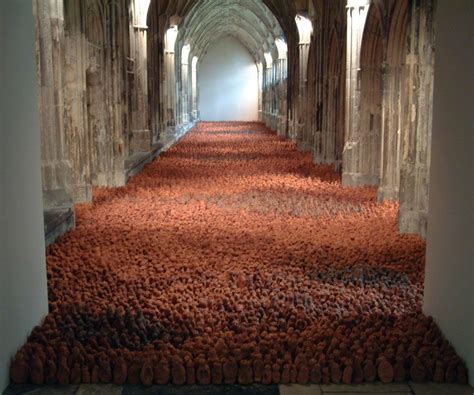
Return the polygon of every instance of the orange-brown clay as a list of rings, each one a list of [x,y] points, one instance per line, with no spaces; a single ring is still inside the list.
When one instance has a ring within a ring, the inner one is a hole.
[[[293,143],[281,139],[257,123],[201,123],[175,146],[168,150],[122,188],[94,190],[94,203],[76,206],[77,227],[47,249],[47,265],[50,313],[40,327],[35,328],[11,364],[10,376],[13,382],[55,383],[98,382],[158,384],[261,383],[357,383],[379,379],[385,382],[405,380],[467,381],[466,367],[429,317],[424,316],[421,309],[425,252],[425,242],[413,235],[400,235],[397,231],[397,202],[377,202],[375,188],[342,188],[339,175],[330,165],[314,165],[310,153],[299,153]]]

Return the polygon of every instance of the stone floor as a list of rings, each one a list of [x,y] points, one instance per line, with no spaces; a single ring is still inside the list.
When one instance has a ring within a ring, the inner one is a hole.
[[[387,385],[379,384],[345,385],[310,385],[306,386],[300,385],[270,385],[266,386],[262,385],[243,386],[233,385],[211,386],[154,386],[150,387],[136,386],[90,385],[50,386],[37,386],[27,385],[10,387],[5,391],[4,395],[32,394],[39,395],[133,395],[138,394],[175,395],[321,395],[326,394],[357,395],[406,395],[410,394],[421,395],[474,395],[474,388],[467,385],[424,383],[407,383],[405,384],[391,384]]]

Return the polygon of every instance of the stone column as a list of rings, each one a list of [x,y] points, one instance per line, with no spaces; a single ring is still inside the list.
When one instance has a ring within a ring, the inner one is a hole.
[[[258,92],[258,119],[261,123],[262,122],[264,121],[263,112],[264,102],[263,104],[264,98],[264,67],[261,61],[257,64],[258,78],[258,87],[259,85]]]
[[[182,93],[181,112],[181,123],[185,124],[189,122],[188,103],[189,77],[188,79],[189,71],[189,64],[190,44],[183,46],[182,50],[181,61],[181,86],[182,90],[181,95]]]
[[[176,127],[178,128],[182,123],[182,92],[183,86],[182,88],[181,65],[181,57],[178,50],[175,55],[175,82],[176,80],[175,89],[175,111]],[[180,46],[177,44],[178,48]]]
[[[400,154],[401,134],[405,127],[406,120],[405,118],[404,103],[406,95],[406,77],[404,67],[400,64],[395,64],[388,61],[384,63],[383,72],[382,129],[382,134],[380,164],[380,183],[378,193],[379,200],[398,200],[400,168]]]
[[[428,205],[429,171],[431,160],[431,144],[434,68],[434,43],[435,39],[434,26],[434,7],[433,0],[422,0],[419,6],[412,4],[409,15],[410,43],[406,64],[408,69],[407,92],[409,113],[408,120],[401,139],[401,161],[399,198],[400,202],[399,221],[399,228],[402,233],[416,233],[426,238]]]
[[[312,135],[312,155],[315,163],[324,163],[325,159],[324,153],[327,147],[326,141],[327,135],[327,128],[325,128],[323,113],[323,105],[328,106],[331,100],[326,96],[327,90],[328,82],[327,64],[331,57],[326,52],[326,43],[323,39],[323,25],[322,21],[317,20],[313,34],[313,44],[309,56],[309,65],[314,71],[308,81],[308,102],[314,110],[308,109],[307,114],[306,128]],[[322,56],[324,51],[326,56]]]
[[[299,38],[298,50],[299,56],[299,79],[298,104],[296,118],[297,122],[296,129],[296,142],[301,150],[306,151],[311,149],[310,137],[307,132],[305,122],[307,110],[307,95],[308,73],[308,62],[312,31],[312,21],[300,15],[296,15],[296,23],[298,28]]]
[[[147,31],[148,33],[147,20],[148,2],[144,1],[138,2],[135,0],[133,10],[133,21],[132,21],[130,42],[131,46],[131,57],[133,58],[134,70],[133,69],[134,84],[132,93],[134,105],[132,111],[131,117],[132,125],[130,145],[131,153],[136,152],[148,152],[151,148],[152,139],[148,114],[148,87],[147,38]]]
[[[192,88],[193,90],[192,83],[192,60],[193,56],[190,55],[188,58],[188,75],[187,82],[188,80],[187,87],[187,114],[188,122],[192,122],[193,121],[193,117],[192,112],[193,107]]]
[[[272,126],[271,122],[272,116],[272,112],[273,90],[273,61],[270,56],[271,60],[267,62],[266,67],[265,73],[266,77],[266,103],[264,115],[265,115],[265,123],[271,130]]]
[[[279,90],[278,99],[279,99],[278,108],[277,131],[279,136],[286,137],[287,133],[287,86],[286,82],[287,74],[287,61],[286,57],[278,59],[279,67],[279,75],[278,92]]]
[[[274,100],[275,94],[275,63],[272,58],[272,63],[271,67],[267,70],[269,78],[269,91],[268,102],[267,119],[268,125],[270,129],[274,130],[273,123]]]
[[[198,109],[198,102],[197,98],[198,90],[197,73],[198,61],[198,57],[194,56],[192,60],[192,64],[191,68],[192,70],[192,114],[193,120],[195,120],[199,118]]]
[[[279,115],[281,110],[280,107],[280,96],[282,93],[280,89],[280,85],[282,77],[281,70],[281,63],[279,57],[274,63],[275,65],[274,90],[274,100],[273,123],[273,130],[278,133],[279,125]]]
[[[67,140],[64,126],[63,113],[63,73],[64,27],[63,2],[59,0],[47,1],[35,0],[34,5],[36,16],[37,54],[36,52],[40,99],[40,113],[42,160],[41,165],[42,170],[44,206],[45,210],[60,208],[67,208],[72,206],[71,189],[71,176],[72,172],[71,165],[68,159]]]
[[[271,87],[271,98],[270,123],[270,127],[273,131],[277,131],[278,109],[278,95],[279,73],[279,65],[278,60],[273,62],[271,72],[271,78],[272,82]]]
[[[347,38],[346,61],[346,99],[345,106],[346,110],[345,135],[345,143],[343,153],[343,167],[342,182],[344,186],[349,186],[372,185],[378,182],[374,177],[362,172],[363,150],[363,134],[361,129],[360,104],[361,100],[360,89],[360,54],[364,28],[367,17],[370,4],[370,0],[348,0],[347,5]]]
[[[162,87],[163,54],[162,41],[162,34],[160,34],[160,19],[158,13],[158,2],[152,1],[149,6],[147,22],[148,26],[147,37],[147,57],[148,69],[147,73],[148,77],[148,110],[150,121],[150,126],[152,137],[152,144],[157,143],[163,130],[162,123],[163,122]]]
[[[125,54],[120,41],[120,37],[122,30],[128,28],[123,24],[122,13],[126,10],[124,0],[110,2],[108,5],[105,25],[108,29],[106,38],[105,57],[106,84],[104,84],[108,107],[107,110],[105,145],[103,140],[100,142],[102,146],[99,152],[99,172],[96,178],[97,185],[102,186],[116,187],[125,185],[126,181],[125,168],[125,133],[123,121],[123,112],[125,107],[124,98],[122,94],[124,88],[123,73],[123,61]]]
[[[263,74],[263,120],[267,127],[271,128],[271,112],[272,90],[272,73],[273,61],[272,57],[270,53],[264,53],[265,60],[265,64]]]
[[[299,43],[299,94],[298,98],[297,121],[297,130],[296,128],[298,147],[305,152],[311,148],[305,128],[305,116],[307,108],[307,85],[308,81],[307,68],[310,43]]]
[[[92,200],[92,189],[90,169],[91,156],[86,103],[86,83],[87,51],[84,33],[84,21],[85,3],[74,0],[65,0],[65,31],[64,66],[64,126],[67,138],[68,156],[73,169],[72,176],[72,195],[75,202],[88,202]]]
[[[176,87],[175,64],[175,45],[178,32],[177,23],[172,25],[165,33],[164,58],[165,65],[164,66],[164,96],[165,112],[164,116],[166,129],[167,132],[172,133],[175,131],[177,114],[176,111]]]

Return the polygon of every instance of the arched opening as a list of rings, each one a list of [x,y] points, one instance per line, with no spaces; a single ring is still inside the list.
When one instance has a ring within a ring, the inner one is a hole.
[[[265,122],[274,129],[286,129],[286,69],[285,36],[278,20],[262,0],[230,1],[215,0],[206,2],[188,3],[184,10],[174,10],[174,6],[168,6],[166,10],[162,9],[157,1],[152,1],[148,13],[149,52],[152,56],[148,61],[148,70],[150,103],[156,103],[158,95],[162,113],[157,114],[155,109],[150,108],[152,122],[161,124],[162,130],[177,127],[181,130],[186,128],[189,122],[197,119],[232,119],[255,120],[259,118],[258,110],[262,109],[261,115]],[[240,72],[234,67],[238,64],[230,61],[225,67],[233,66],[233,69],[216,67],[219,58],[223,59],[216,49],[226,50],[218,44],[223,40],[232,41],[230,37],[234,38],[232,45],[236,52],[227,54],[224,60],[229,60],[230,55],[240,60]],[[219,85],[210,81],[208,70],[222,82],[225,74],[228,82],[233,84],[233,88],[211,89]],[[272,67],[264,68],[262,77],[258,75],[258,63],[265,63],[265,53],[272,53]],[[237,112],[230,118],[228,114],[224,116],[221,111],[225,106],[229,108],[248,107],[241,113]],[[182,59],[183,48],[187,48],[188,61]],[[170,44],[169,37],[171,30],[176,41]],[[220,109],[211,116],[210,108],[216,110],[220,105]],[[189,59],[199,59],[193,67]],[[201,111],[201,105],[206,106],[205,112]],[[153,124],[153,131],[160,128]],[[201,74],[206,78],[201,82]],[[235,92],[238,86],[241,93]],[[251,115],[247,109],[252,107]],[[262,86],[258,88],[260,78]]]
[[[203,121],[258,121],[258,72],[253,58],[244,46],[235,38],[229,36],[220,39],[212,46],[204,56],[200,64],[200,95],[199,99],[200,117]]]
[[[360,166],[362,172],[367,175],[373,185],[379,185],[381,141],[382,129],[382,110],[384,59],[385,57],[385,43],[381,18],[380,10],[377,5],[372,4],[369,10],[362,40],[360,70],[360,77],[361,105],[362,112],[361,117],[361,142],[362,156],[363,160]]]

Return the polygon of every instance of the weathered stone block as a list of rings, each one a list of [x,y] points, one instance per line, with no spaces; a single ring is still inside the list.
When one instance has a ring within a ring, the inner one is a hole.
[[[135,130],[130,133],[131,137],[130,142],[130,149],[131,153],[146,152],[150,151],[151,147],[151,130]]]

